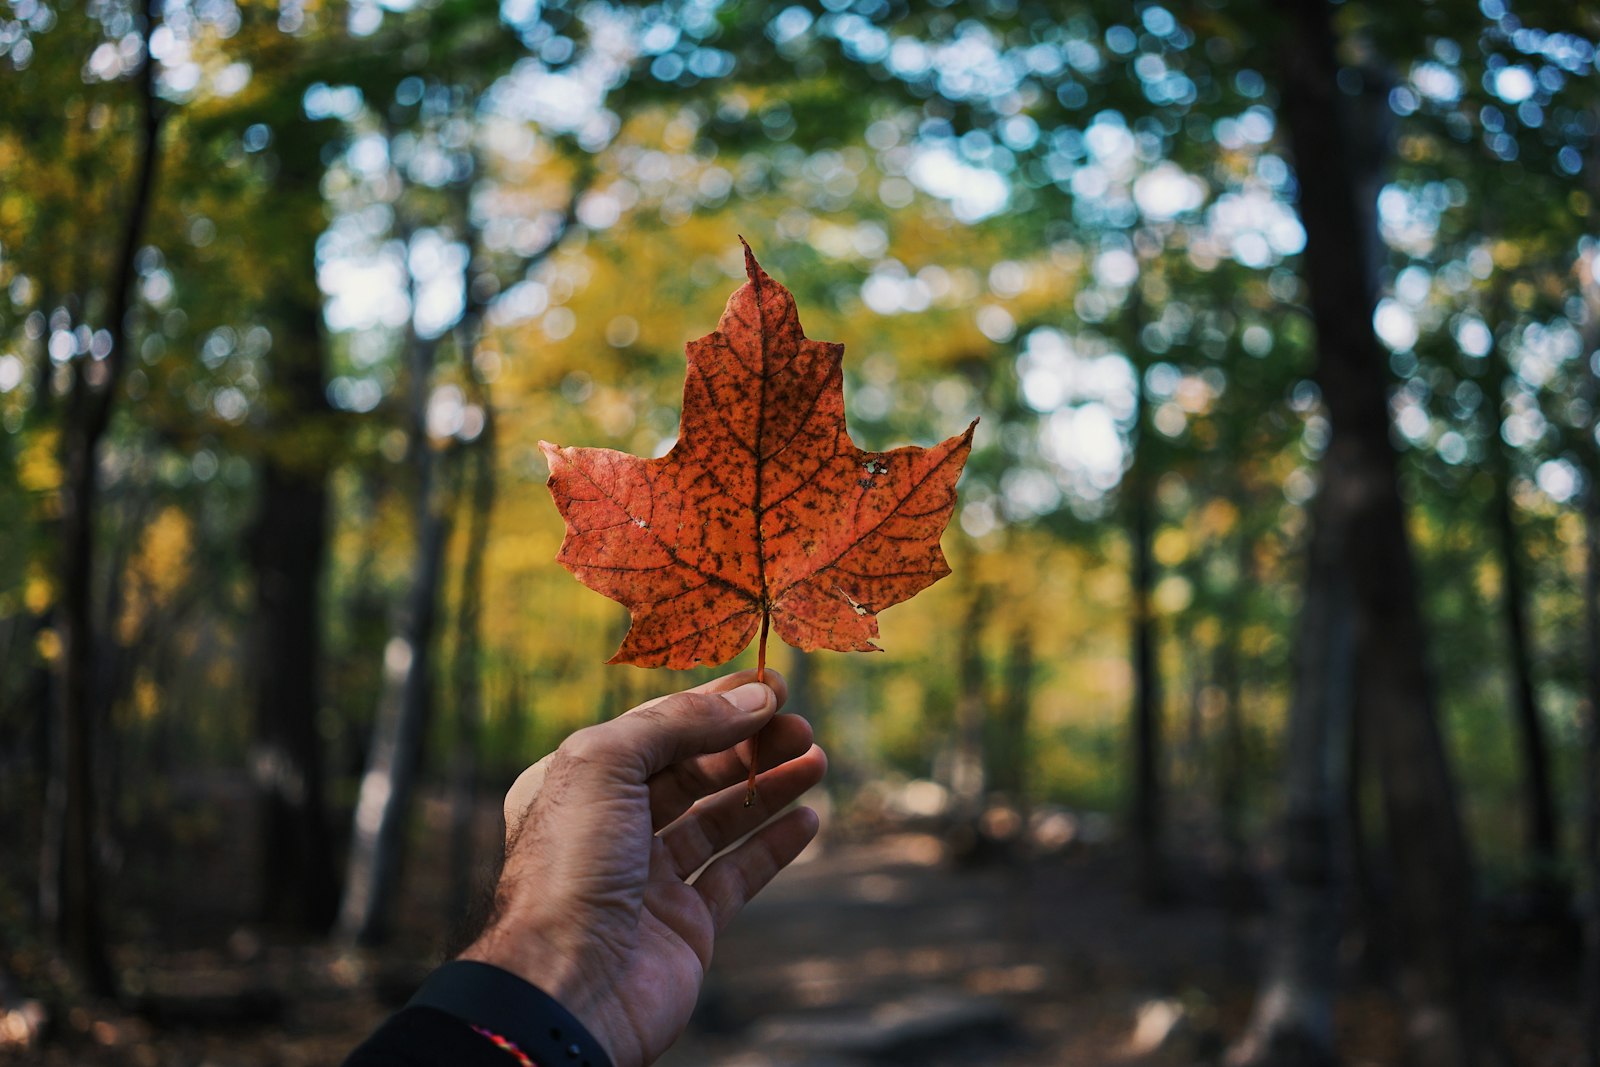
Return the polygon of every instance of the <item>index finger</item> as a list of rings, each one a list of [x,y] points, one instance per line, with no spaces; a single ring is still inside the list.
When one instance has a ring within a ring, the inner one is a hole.
[[[752,736],[770,721],[777,709],[776,694],[769,686],[751,681],[719,693],[688,691],[675,693],[573,735],[561,746],[568,756],[602,773],[592,779],[623,785],[644,785],[652,775],[674,764],[703,754],[722,751]]]
[[[758,670],[750,668],[719,677],[684,691],[690,693],[719,694],[757,680]],[[783,675],[773,667],[766,667],[761,680],[772,689],[777,699],[778,708],[782,709],[788,698],[787,682]],[[646,702],[633,710],[649,707],[672,694],[668,694]]]
[[[702,706],[697,697],[727,693],[755,681],[758,672],[754,669],[746,669],[716,678],[685,691],[662,695],[637,706],[610,720],[574,733],[563,743],[563,747],[591,747],[596,733],[607,734],[609,728],[633,715],[650,719],[680,714],[685,703],[697,710]],[[523,815],[539,793],[551,759],[558,753],[552,752],[524,770],[515,781],[505,797],[504,812],[508,838],[520,823]],[[788,697],[787,684],[781,673],[771,668],[765,668],[763,681],[776,698],[776,708],[781,708]],[[736,736],[721,748],[728,748],[756,732],[757,726],[746,733],[735,727]],[[682,757],[686,759],[721,750],[701,748]],[[677,708],[662,709],[665,702],[673,702]]]

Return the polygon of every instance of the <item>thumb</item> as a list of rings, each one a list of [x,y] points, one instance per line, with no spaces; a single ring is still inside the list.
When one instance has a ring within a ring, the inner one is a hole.
[[[751,682],[722,693],[679,692],[634,709],[617,718],[585,730],[571,738],[581,749],[574,754],[619,772],[625,781],[641,784],[666,767],[698,755],[726,750],[757,733],[776,713],[778,702],[774,691],[764,683]]]

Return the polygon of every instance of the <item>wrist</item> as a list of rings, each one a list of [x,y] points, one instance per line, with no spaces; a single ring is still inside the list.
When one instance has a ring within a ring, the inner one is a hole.
[[[487,963],[509,972],[536,987],[574,1012],[591,998],[577,961],[545,940],[510,931],[497,924],[485,930],[478,939],[459,954],[458,959]]]
[[[495,922],[456,958],[462,960],[486,963],[504,970],[530,984],[558,1003],[576,1018],[605,1050],[613,1063],[618,1063],[615,1038],[604,1025],[608,1014],[603,1000],[606,990],[603,979],[592,964],[587,967],[578,955],[547,938]]]
[[[512,1049],[547,1067],[613,1067],[610,1051],[583,1021],[549,994],[503,968],[478,960],[458,959],[440,967],[428,977],[407,1005],[407,1009],[431,1009],[454,1017],[504,1048]]]

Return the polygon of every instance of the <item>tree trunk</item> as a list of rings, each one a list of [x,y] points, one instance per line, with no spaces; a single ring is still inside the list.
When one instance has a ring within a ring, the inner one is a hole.
[[[1586,650],[1585,663],[1587,715],[1584,752],[1584,783],[1581,799],[1584,815],[1582,861],[1588,887],[1588,900],[1584,922],[1585,961],[1582,988],[1586,1007],[1584,1023],[1589,1067],[1600,1067],[1600,457],[1592,458],[1586,498],[1586,568],[1584,588]],[[1591,428],[1591,438],[1600,431],[1599,421]]]
[[[1247,531],[1245,515],[1250,502],[1243,491],[1234,493],[1237,526],[1234,533],[1235,571],[1232,595],[1224,611],[1223,629],[1214,654],[1214,673],[1223,701],[1222,737],[1216,771],[1216,794],[1224,856],[1223,891],[1227,931],[1227,951],[1233,963],[1243,957],[1242,931],[1248,900],[1248,856],[1243,824],[1245,810],[1246,732],[1243,705],[1242,643],[1247,611],[1247,592],[1253,584],[1253,542]],[[1244,464],[1243,454],[1234,456],[1234,463]]]
[[[1283,1067],[1325,1067],[1337,1062],[1332,1016],[1338,988],[1341,876],[1338,831],[1354,680],[1354,609],[1344,571],[1346,526],[1325,491],[1315,505],[1292,700],[1288,716],[1285,773],[1287,805],[1284,833],[1284,867],[1267,974],[1246,1037],[1230,1052],[1229,1063]]]
[[[1357,712],[1374,755],[1382,789],[1390,863],[1396,876],[1395,902],[1407,1036],[1415,1060],[1426,1067],[1480,1063],[1498,1059],[1497,1034],[1479,952],[1472,865],[1437,719],[1428,653],[1399,487],[1397,456],[1390,442],[1386,368],[1371,324],[1377,293],[1375,198],[1388,148],[1382,129],[1384,109],[1374,104],[1357,117],[1337,87],[1336,39],[1328,0],[1295,0],[1283,53],[1283,112],[1295,161],[1306,240],[1305,261],[1319,355],[1316,377],[1331,424],[1331,444],[1322,468],[1320,521],[1343,534],[1343,576],[1354,598]]]
[[[117,984],[107,951],[97,865],[95,734],[103,716],[95,704],[98,651],[95,646],[92,579],[96,548],[99,450],[119,394],[132,342],[129,326],[136,259],[150,211],[159,156],[160,115],[155,97],[153,64],[146,59],[136,79],[141,120],[129,201],[106,297],[111,349],[102,361],[81,353],[72,364],[72,384],[63,416],[62,455],[64,482],[61,497],[61,600],[56,618],[61,640],[59,699],[60,749],[48,790],[45,859],[60,866],[45,877],[54,884],[55,899],[49,903],[66,961],[87,992],[113,996]],[[157,20],[155,0],[146,0],[142,29],[145,54]]]
[[[1588,1067],[1600,1067],[1600,435],[1600,369],[1590,360],[1586,384],[1591,413],[1585,449],[1589,461],[1585,488],[1586,562],[1583,590],[1585,643],[1584,652],[1586,711],[1582,788],[1579,800],[1584,816],[1581,849],[1582,876],[1587,885],[1587,903],[1584,916],[1584,962],[1581,988]],[[1590,251],[1578,265],[1586,312],[1582,351],[1592,353],[1600,348],[1600,252]],[[1591,191],[1600,192],[1600,159],[1591,159]]]
[[[333,434],[326,396],[327,343],[322,330],[321,296],[315,285],[315,233],[309,229],[294,260],[304,267],[301,277],[278,279],[271,311],[276,338],[270,358],[271,388],[263,402],[269,416],[265,449],[258,466],[259,497],[250,537],[256,616],[251,635],[255,721],[250,766],[257,797],[259,855],[257,859],[258,906],[263,920],[314,935],[327,932],[338,906],[338,883],[326,800],[324,742],[318,720],[323,706],[323,573],[327,551],[327,478]],[[284,150],[279,178],[280,204],[288,202],[308,225],[321,209],[319,143],[313,139]]]
[[[469,448],[474,464],[461,582],[453,688],[457,702],[457,731],[451,776],[451,912],[456,915],[465,915],[474,898],[474,828],[478,778],[477,752],[483,719],[481,613],[484,563],[495,490],[495,459],[493,425],[486,388],[477,398],[485,412],[484,431]],[[463,344],[463,359],[471,360],[471,348]]]
[[[991,602],[988,588],[976,581],[975,569],[976,559],[969,556],[964,573],[971,575],[967,606],[958,637],[957,663],[958,687],[956,706],[956,748],[951,770],[951,788],[957,817],[964,823],[972,823],[981,812],[987,787],[984,753],[984,735],[988,717],[988,698],[981,641]]]
[[[439,456],[429,438],[425,424],[438,343],[408,333],[409,397],[409,450],[416,478],[415,543],[412,583],[384,655],[383,688],[355,813],[344,891],[336,928],[340,941],[371,946],[387,939],[403,857],[406,829],[420,764],[431,700],[431,658],[445,548],[449,530],[448,494],[442,482]]]
[[[993,777],[995,787],[1007,794],[1013,804],[1024,810],[1030,784],[1028,771],[1029,759],[1028,741],[1035,670],[1032,620],[1021,620],[1013,627],[1009,642],[1005,670],[1005,684],[1000,711],[999,734]]]
[[[1347,910],[1356,929],[1356,970],[1362,978],[1376,985],[1392,973],[1394,936],[1391,925],[1391,915],[1375,861],[1367,808],[1367,790],[1371,780],[1373,762],[1370,743],[1364,736],[1362,720],[1358,717],[1351,722],[1347,745],[1344,808],[1344,852],[1348,865],[1351,904]]]
[[[338,891],[324,793],[323,743],[317,720],[321,704],[321,642],[320,581],[326,546],[326,495],[322,470],[296,469],[269,458],[261,466],[259,512],[251,535],[256,584],[255,654],[255,739],[251,762],[260,808],[261,827],[258,878],[262,919],[309,933],[326,932],[338,904]],[[297,341],[319,342],[314,338],[286,339],[280,351]]]
[[[409,447],[416,478],[416,541],[412,583],[396,631],[385,648],[383,689],[356,808],[346,879],[336,930],[339,940],[373,946],[386,939],[403,858],[405,830],[420,764],[431,700],[431,658],[445,548],[449,539],[451,494],[439,456],[429,439],[426,422],[439,341],[416,336],[414,316],[407,331]],[[473,364],[485,306],[475,286],[467,284],[467,302],[455,331],[468,379],[476,380]],[[554,252],[574,221],[578,199],[592,177],[592,168],[581,164],[562,220],[547,245],[521,260],[520,275],[527,275]],[[470,222],[469,187],[459,183],[455,190],[456,208],[476,260],[478,237]],[[513,698],[513,714],[523,715],[521,700]],[[486,434],[491,413],[483,396]],[[411,279],[412,308],[416,306],[415,278]],[[402,235],[408,248],[412,235],[408,228]],[[493,478],[492,463],[483,476]]]
[[[1133,459],[1125,479],[1129,515],[1131,615],[1130,653],[1134,685],[1131,728],[1132,766],[1130,821],[1137,860],[1137,884],[1141,898],[1147,906],[1166,903],[1171,891],[1164,846],[1164,793],[1162,779],[1162,688],[1157,652],[1152,594],[1154,578],[1153,541],[1153,481],[1149,476],[1148,446],[1140,440],[1144,433],[1147,407],[1141,364],[1136,360],[1134,427],[1132,437]]]
[[[1510,695],[1523,770],[1525,838],[1532,884],[1543,914],[1564,906],[1559,890],[1559,824],[1553,797],[1552,774],[1547,733],[1533,677],[1533,655],[1527,619],[1528,598],[1522,557],[1519,548],[1512,495],[1512,456],[1501,435],[1501,407],[1511,372],[1509,356],[1498,336],[1505,305],[1498,284],[1490,313],[1497,336],[1493,358],[1496,364],[1484,410],[1489,422],[1486,435],[1490,472],[1494,482],[1492,517],[1503,578],[1502,601],[1506,631]]]

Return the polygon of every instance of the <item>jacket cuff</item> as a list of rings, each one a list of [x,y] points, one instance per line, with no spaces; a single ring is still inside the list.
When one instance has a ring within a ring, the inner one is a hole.
[[[613,1067],[605,1049],[567,1009],[534,985],[498,967],[478,961],[456,960],[439,967],[429,976],[408,1003],[408,1007],[426,1007],[441,1011],[476,1029],[503,1037],[540,1067]]]

